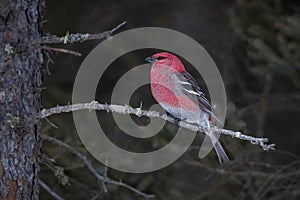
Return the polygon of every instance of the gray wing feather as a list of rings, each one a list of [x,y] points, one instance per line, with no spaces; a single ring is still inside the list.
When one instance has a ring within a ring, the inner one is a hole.
[[[179,77],[178,78],[182,80],[181,82],[186,84],[182,84],[183,87],[189,83],[189,88],[185,88],[185,91],[189,93],[197,96],[197,99],[200,106],[202,106],[202,108],[203,110],[208,112],[211,113],[211,105],[209,101],[205,96],[196,80],[188,73],[187,72],[185,73],[175,74]]]

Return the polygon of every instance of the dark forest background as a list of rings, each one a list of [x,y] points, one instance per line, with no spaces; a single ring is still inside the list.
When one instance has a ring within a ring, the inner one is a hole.
[[[260,147],[222,135],[221,140],[232,161],[228,164],[220,166],[213,151],[203,160],[197,159],[197,152],[203,138],[202,133],[184,156],[171,165],[158,171],[144,174],[130,174],[108,169],[108,175],[118,180],[120,179],[142,191],[156,195],[156,199],[172,200],[187,199],[300,199],[300,193],[300,133],[300,89],[300,5],[298,1],[270,0],[255,0],[251,1],[241,0],[198,0],[174,1],[160,0],[124,1],[117,0],[105,1],[90,0],[86,1],[74,0],[46,1],[45,32],[64,36],[68,30],[71,33],[83,32],[96,33],[105,31],[124,21],[128,23],[119,31],[148,26],[163,27],[179,31],[198,41],[209,53],[219,68],[226,87],[228,106],[225,128],[243,132],[249,135],[269,138],[272,143],[276,143],[276,151],[265,152]],[[53,166],[41,165],[41,178],[65,199],[92,199],[99,188],[99,184],[78,159],[57,146],[44,142],[43,153],[56,161]],[[49,54],[54,62],[47,65],[51,75],[45,75],[44,84],[47,88],[43,93],[43,106],[47,108],[70,103],[73,83],[78,69],[85,57],[100,41],[89,41],[89,42],[54,46],[81,52],[81,57],[57,53]],[[56,129],[44,121],[43,133],[60,139],[89,156],[99,173],[104,173],[105,167],[86,152],[76,133],[71,114],[61,114],[48,119],[60,128]],[[136,65],[144,63],[144,58],[156,50],[141,50],[124,55],[113,64],[101,80],[108,84],[106,88],[98,91],[96,99],[103,103],[110,103],[110,93],[119,76]],[[102,192],[98,199],[144,199],[123,188],[108,185],[108,193]],[[168,123],[159,136],[149,143],[148,147],[157,148],[169,142],[177,126]],[[140,88],[131,102],[133,107],[137,107],[142,99],[146,109],[154,103],[148,86]],[[115,128],[109,133],[115,142],[127,146],[138,145],[129,141],[125,141],[120,130]],[[107,128],[113,126],[110,113],[99,112],[98,117]],[[48,193],[41,190],[41,199],[53,199]],[[147,124],[149,119],[142,119],[142,123]]]

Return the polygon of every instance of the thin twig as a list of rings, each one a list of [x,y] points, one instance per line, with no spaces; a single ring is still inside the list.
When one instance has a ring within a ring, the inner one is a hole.
[[[229,135],[235,138],[237,138],[243,140],[249,141],[251,144],[255,145],[259,145],[261,146],[263,150],[274,150],[275,148],[275,144],[265,144],[268,142],[268,138],[259,138],[242,134],[241,132],[236,132],[231,130],[216,128],[218,127],[213,127],[213,131],[217,133],[223,134],[225,135]]]
[[[40,118],[44,118],[54,114],[59,114],[59,113],[76,111],[81,110],[104,110],[108,112],[113,112],[121,114],[134,114],[139,117],[144,116],[163,119],[169,122],[177,124],[181,127],[194,131],[206,132],[206,131],[203,127],[188,123],[184,121],[176,122],[176,120],[166,114],[162,114],[156,111],[147,111],[140,108],[133,108],[127,105],[124,106],[120,105],[111,105],[98,103],[97,101],[93,101],[90,103],[81,103],[70,105],[63,106],[59,106],[48,109],[43,109],[40,113]],[[271,150],[275,149],[275,144],[265,144],[268,142],[268,138],[258,138],[242,134],[243,133],[214,127],[212,127],[212,131],[216,133],[228,135],[232,136],[232,137],[251,142],[251,144],[256,145],[260,145],[263,150]]]
[[[46,190],[49,194],[57,200],[63,200],[65,199],[61,197],[56,193],[52,190],[51,189],[49,186],[40,179],[39,178],[39,183],[42,188]]]
[[[101,193],[97,193],[95,196],[90,199],[90,200],[94,200],[98,199],[101,195]]]
[[[67,33],[66,35],[61,37],[54,35],[49,35],[42,37],[42,40],[38,43],[47,44],[57,44],[62,43],[66,44],[67,43],[84,42],[90,40],[97,40],[105,38],[109,39],[113,33],[119,29],[126,24],[126,21],[123,22],[111,30],[110,31],[106,31],[102,33],[91,34],[87,33],[84,34],[80,33],[71,34]]]
[[[150,194],[147,194],[127,184],[122,182],[116,181],[110,178],[105,176],[101,176],[96,170],[86,156],[81,153],[71,146],[67,144],[62,141],[52,137],[44,135],[40,136],[45,140],[58,145],[65,148],[67,150],[77,156],[85,165],[90,172],[101,182],[115,185],[123,187],[128,189],[145,198],[154,198],[154,195]]]
[[[81,56],[82,54],[78,52],[66,49],[61,48],[57,48],[45,46],[41,46],[42,49],[44,49],[52,51],[64,53],[69,54],[76,56]]]
[[[271,174],[267,179],[266,181],[261,184],[257,191],[255,195],[255,199],[262,199],[259,197],[264,195],[266,191],[270,191],[266,189],[272,184],[272,183],[276,177],[280,175],[284,170],[296,164],[299,164],[299,161],[297,160],[295,161],[290,163],[280,168],[276,171]],[[285,178],[289,180],[292,178],[290,177],[294,177],[298,175],[300,170],[296,170],[289,173],[293,175],[292,176],[285,174],[286,175],[282,178]],[[258,194],[263,193],[260,195]]]
[[[91,189],[91,188],[80,181],[77,180],[71,177],[69,177],[69,181],[71,184],[75,184],[80,187],[81,187],[86,191],[87,191],[91,194],[97,194],[102,192],[102,191]],[[46,155],[44,154],[42,155],[43,159],[40,163],[44,164],[44,165],[52,171],[54,172],[55,170],[55,166],[50,162],[54,162],[54,159],[52,158],[50,158]],[[64,169],[66,169],[65,167]]]
[[[57,126],[53,123],[47,118],[44,118],[51,126],[57,129],[58,129],[58,126]]]
[[[54,64],[54,62],[51,57],[50,58],[49,52],[45,51],[44,54],[46,55],[47,59],[46,66],[47,74],[50,75],[51,75],[51,73],[49,69],[49,63]]]
[[[282,171],[282,170],[279,171],[274,173],[274,171],[271,173],[265,172],[261,172],[251,168],[248,170],[243,169],[242,171],[230,169],[231,168],[237,164],[237,163],[233,161],[232,163],[225,168],[215,168],[208,165],[199,161],[196,161],[188,159],[184,159],[184,162],[189,165],[200,167],[208,171],[216,173],[223,175],[228,175],[232,176],[245,177],[249,176],[254,177],[258,177],[270,179],[270,178],[283,179],[285,178],[288,179],[291,177],[297,176],[299,174],[300,170],[298,169],[297,169],[293,171],[289,171],[284,173],[278,173]],[[286,168],[288,167],[283,166]]]

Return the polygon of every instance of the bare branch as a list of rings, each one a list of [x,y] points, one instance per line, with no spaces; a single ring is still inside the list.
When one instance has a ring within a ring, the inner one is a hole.
[[[40,136],[45,140],[58,145],[64,148],[75,155],[84,163],[87,168],[100,182],[105,183],[111,184],[123,187],[128,189],[145,198],[154,198],[154,195],[150,194],[147,194],[125,183],[118,181],[116,181],[106,176],[101,176],[96,170],[86,156],[81,153],[71,146],[67,144],[62,141],[55,138],[44,135]],[[106,190],[105,186],[104,189],[105,190]]]
[[[56,193],[52,190],[51,189],[49,186],[40,179],[39,178],[39,183],[42,188],[46,190],[49,194],[57,200],[63,200],[65,199],[61,197]]]
[[[171,117],[166,114],[162,114],[156,111],[147,111],[140,108],[133,108],[127,105],[124,106],[120,105],[111,105],[98,103],[97,101],[93,101],[90,103],[81,103],[70,105],[63,106],[59,106],[48,109],[43,109],[40,113],[40,118],[45,118],[51,115],[65,112],[69,112],[81,110],[103,110],[109,112],[113,112],[126,115],[133,114],[139,117],[144,116],[156,118],[160,118],[172,123],[178,124],[178,126],[194,131],[205,132],[204,128],[200,127],[196,125],[187,123],[188,122],[181,121],[177,123],[175,119]],[[274,150],[275,144],[265,144],[268,142],[268,138],[258,138],[242,134],[241,132],[237,132],[229,130],[217,128],[218,127],[212,127],[212,131],[216,133],[228,135],[232,136],[232,137],[251,142],[251,144],[255,145],[259,145],[265,150],[270,150],[270,149]]]
[[[91,34],[87,33],[84,34],[80,33],[70,34],[67,32],[65,36],[60,37],[55,35],[49,35],[42,37],[42,40],[38,43],[47,44],[58,44],[62,43],[66,44],[67,43],[84,42],[90,40],[97,40],[105,38],[111,38],[111,35],[116,31],[126,24],[126,21],[123,22],[111,30],[110,31],[106,31],[102,33]]]

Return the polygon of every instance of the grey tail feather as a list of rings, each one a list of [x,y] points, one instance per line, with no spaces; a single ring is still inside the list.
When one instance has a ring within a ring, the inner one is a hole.
[[[221,164],[227,162],[229,162],[230,161],[227,155],[220,142],[218,141],[217,141],[213,144],[218,157],[219,161]]]

